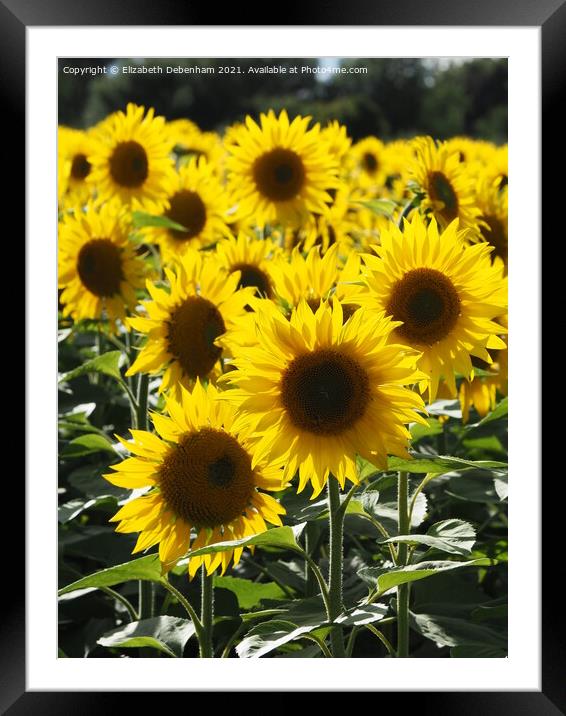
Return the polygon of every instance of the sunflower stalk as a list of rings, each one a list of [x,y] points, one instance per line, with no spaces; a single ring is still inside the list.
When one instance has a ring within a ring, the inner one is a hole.
[[[409,657],[409,585],[405,583],[397,586],[397,658],[405,658]],[[408,535],[410,531],[409,494],[408,483],[408,473],[404,471],[399,471],[398,480],[398,530],[400,535]],[[397,557],[397,564],[402,567],[408,565],[408,544],[400,542],[398,546]]]
[[[334,476],[330,475],[327,483],[328,495],[329,521],[330,534],[329,543],[330,552],[329,579],[329,621],[333,621],[343,612],[342,594],[343,544],[343,526],[344,514],[340,507],[340,489],[338,481]],[[346,656],[343,632],[341,626],[337,626],[332,630],[330,637],[333,657],[342,659]]]
[[[212,638],[214,611],[214,586],[213,584],[214,576],[208,574],[204,565],[201,568],[201,621],[203,632],[202,638],[200,642],[200,658],[213,658],[213,642]]]

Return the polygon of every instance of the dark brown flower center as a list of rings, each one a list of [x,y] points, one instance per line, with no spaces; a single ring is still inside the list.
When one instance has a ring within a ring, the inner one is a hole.
[[[370,388],[368,375],[364,369],[356,360],[334,349],[321,349],[296,357],[287,367],[282,377],[280,385],[282,403],[290,420],[295,427],[311,433],[327,436],[340,434],[353,427],[364,414],[370,399]]]
[[[165,502],[174,514],[195,526],[212,528],[227,524],[243,514],[254,492],[254,481],[250,456],[234,437],[220,430],[203,428],[196,432],[185,434],[166,456],[159,471],[159,486]]]
[[[110,158],[110,173],[114,181],[121,186],[128,188],[138,188],[145,182],[148,176],[148,158],[145,150],[138,142],[132,141],[120,142],[115,148]]]
[[[276,148],[258,157],[253,166],[253,176],[258,192],[273,202],[292,200],[300,191],[303,186],[305,178],[305,172],[302,160],[294,151],[282,148]]]
[[[378,161],[376,157],[373,153],[367,152],[362,156],[362,165],[365,171],[370,174],[374,174],[377,170],[379,165]]]
[[[434,201],[442,202],[444,206],[439,212],[444,221],[448,223],[457,218],[459,206],[458,199],[452,185],[445,175],[441,172],[435,171],[430,174],[428,180],[428,189],[430,197]]]
[[[91,169],[91,165],[84,154],[76,154],[73,158],[71,168],[71,177],[76,180],[80,181],[85,179],[89,174]]]
[[[80,249],[77,261],[77,272],[82,283],[90,292],[99,297],[110,297],[120,292],[120,285],[124,278],[122,265],[121,250],[109,239],[101,238],[91,240]]]
[[[505,223],[495,216],[483,216],[482,219],[489,227],[481,227],[481,233],[485,240],[494,248],[491,256],[499,256],[506,264],[508,256],[508,242],[507,229]]]
[[[257,294],[262,297],[273,298],[273,291],[270,280],[266,273],[257,266],[252,264],[239,263],[232,266],[230,272],[240,271],[241,275],[238,285],[238,289],[252,286],[256,288]]]
[[[432,345],[446,337],[454,327],[460,314],[460,301],[457,291],[449,278],[439,271],[428,268],[419,268],[410,271],[394,285],[386,311],[396,320],[403,321],[403,325],[396,330],[409,344]]]
[[[197,377],[206,378],[220,357],[222,349],[213,342],[226,331],[222,316],[216,306],[205,298],[198,296],[189,296],[185,301],[175,308],[171,314],[167,339],[168,343],[168,350],[179,363],[185,375],[193,379]]]
[[[199,194],[189,190],[181,190],[172,196],[170,200],[170,206],[165,213],[166,217],[186,228],[186,231],[174,229],[169,229],[170,236],[178,241],[185,241],[198,236],[205,226],[207,216],[206,207]]]

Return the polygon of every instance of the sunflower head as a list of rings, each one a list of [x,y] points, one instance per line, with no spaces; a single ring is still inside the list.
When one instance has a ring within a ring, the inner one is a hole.
[[[93,197],[93,186],[87,180],[92,168],[88,158],[92,153],[95,145],[91,132],[72,129],[68,127],[60,126],[58,132],[58,160],[60,165],[65,167],[62,179],[65,183],[65,187],[62,192],[61,205],[70,207],[81,206]]]
[[[260,115],[259,126],[251,117],[247,116],[245,126],[234,131],[233,139],[227,146],[229,153],[227,164],[229,180],[228,188],[237,207],[237,218],[253,217],[260,227],[268,223],[298,226],[313,212],[323,213],[326,203],[332,200],[327,190],[337,185],[337,161],[326,149],[320,137],[320,128],[318,124],[309,129],[310,117],[296,117],[291,123],[284,109],[277,118],[273,111]]]
[[[337,120],[329,121],[325,128],[321,130],[321,139],[326,145],[327,151],[335,157],[339,164],[344,160],[352,144],[352,140],[348,136],[346,126],[340,124]]]
[[[471,236],[477,236],[479,230],[478,219],[480,211],[476,203],[473,176],[460,161],[458,152],[445,143],[435,143],[431,137],[418,137],[414,142],[415,159],[411,168],[412,179],[417,183],[424,197],[421,206],[423,211],[430,214],[442,228],[446,228],[455,218],[459,220],[460,229],[467,229]]]
[[[258,440],[256,457],[285,462],[285,475],[290,479],[299,471],[299,492],[310,481],[314,489],[313,497],[319,494],[332,472],[343,487],[346,479],[357,482],[356,454],[360,454],[377,465],[386,465],[388,454],[406,455],[409,436],[406,423],[421,419],[416,411],[423,407],[420,397],[404,386],[424,377],[414,369],[418,354],[406,346],[390,343],[388,339],[396,324],[382,314],[376,321],[368,321],[364,309],[358,310],[345,323],[340,301],[322,302],[315,312],[304,299],[293,311],[289,320],[273,309],[256,312],[255,344],[235,357],[233,363],[236,369],[222,377],[234,387],[221,395],[224,399],[237,402],[240,413],[239,422],[250,427]]]
[[[481,212],[480,232],[481,238],[493,247],[492,258],[502,261],[507,271],[508,251],[508,186],[501,188],[498,183],[494,182],[490,173],[483,173],[478,183],[477,196],[477,202]]]
[[[95,188],[101,200],[117,198],[123,203],[135,209],[139,208],[156,213],[165,206],[167,196],[174,183],[174,165],[170,154],[174,145],[165,129],[165,118],[155,117],[153,107],[146,112],[144,107],[129,103],[125,113],[121,111],[112,114],[95,131],[96,144],[91,153],[87,158],[92,167],[87,179]]]
[[[434,219],[427,225],[417,212],[411,222],[405,221],[403,233],[394,223],[381,236],[381,245],[373,247],[377,256],[364,255],[366,290],[355,297],[359,303],[387,313],[400,323],[395,331],[398,340],[413,346],[422,352],[418,365],[429,379],[421,384],[421,390],[428,389],[430,401],[436,397],[439,381],[442,377],[455,395],[455,373],[470,377],[473,370],[471,355],[491,362],[486,347],[504,347],[497,334],[506,331],[492,319],[505,312],[507,303],[507,285],[500,268],[492,265],[489,255],[491,248],[485,243],[467,245],[464,240],[466,233],[458,230],[458,222],[454,221],[441,234]]]
[[[133,375],[139,372],[157,373],[164,371],[160,392],[171,389],[179,399],[181,385],[188,387],[197,379],[214,379],[220,371],[220,361],[225,357],[216,340],[235,325],[239,317],[245,315],[245,308],[255,293],[253,287],[238,289],[241,274],[238,270],[229,275],[219,267],[217,261],[203,259],[202,254],[190,249],[173,268],[165,270],[170,287],[170,293],[148,281],[147,286],[152,300],[143,302],[146,316],[129,319],[129,325],[147,336],[147,342],[125,375]]]
[[[230,274],[237,271],[240,275],[238,288],[254,287],[257,296],[270,299],[274,297],[274,288],[271,273],[272,261],[274,257],[281,255],[281,250],[276,243],[269,239],[260,240],[240,231],[237,238],[229,237],[219,242],[216,247],[216,254],[221,267]]]
[[[212,167],[204,157],[192,158],[176,174],[174,183],[167,197],[167,207],[163,212],[163,216],[178,224],[181,228],[148,227],[144,231],[145,240],[159,245],[166,263],[182,256],[188,249],[204,247],[214,243],[220,237],[227,235],[228,231],[225,221],[227,205],[221,184],[213,172]]]
[[[124,319],[127,311],[134,308],[137,302],[135,290],[143,287],[148,270],[143,258],[136,254],[134,246],[128,239],[130,226],[128,217],[119,204],[113,202],[96,207],[90,202],[84,210],[76,209],[65,215],[59,229],[58,286],[63,290],[60,300],[64,306],[63,315],[70,316],[75,320],[108,318],[110,322],[109,328],[114,331],[116,319]]]
[[[111,520],[118,523],[117,532],[140,532],[134,553],[159,545],[159,556],[164,572],[170,569],[188,552],[218,542],[238,539],[265,531],[268,523],[281,526],[281,516],[285,511],[276,500],[264,491],[279,491],[283,486],[281,469],[256,460],[254,449],[245,432],[235,427],[235,412],[227,402],[217,400],[217,390],[210,384],[205,389],[197,379],[192,393],[182,388],[179,402],[170,397],[166,402],[168,415],[154,414],[153,421],[158,434],[131,429],[133,441],[120,440],[133,456],[112,467],[115,472],[104,476],[112,484],[131,489],[148,488],[145,494],[126,503]],[[210,555],[190,557],[188,568],[191,579],[203,563],[209,575],[220,567],[223,574],[232,560],[237,564],[243,551],[238,548]]]

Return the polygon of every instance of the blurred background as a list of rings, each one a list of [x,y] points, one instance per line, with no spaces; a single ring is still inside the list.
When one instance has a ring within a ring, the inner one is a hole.
[[[125,108],[127,101],[150,106],[170,120],[182,117],[190,118],[206,131],[222,131],[228,124],[243,120],[246,114],[258,115],[260,111],[287,109],[290,115],[310,115],[318,122],[337,119],[347,125],[349,134],[355,141],[370,134],[388,140],[426,133],[440,139],[460,135],[490,140],[498,144],[507,142],[507,59],[384,59],[294,58],[150,59],[74,58],[59,60],[59,123],[78,128],[91,126],[113,111]],[[215,74],[110,74],[77,76],[62,73],[63,66],[88,67],[102,64],[110,65],[214,67]],[[297,74],[248,74],[248,68],[271,65],[300,68]],[[336,74],[330,71],[338,67],[367,67],[367,73],[351,74]],[[217,68],[221,66],[240,66],[240,74],[219,74]],[[301,72],[300,67],[316,68],[314,73]]]

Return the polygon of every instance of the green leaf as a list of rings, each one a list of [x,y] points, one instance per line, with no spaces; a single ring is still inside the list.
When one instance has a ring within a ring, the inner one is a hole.
[[[427,534],[402,535],[379,541],[382,543],[405,543],[411,545],[422,545],[450,553],[462,555],[469,554],[475,542],[475,529],[467,522],[455,519],[449,519],[435,524],[429,529]]]
[[[66,586],[59,590],[60,596],[78,589],[83,589],[89,587],[109,587],[129,581],[134,580],[143,580],[159,582],[161,578],[161,565],[157,554],[151,554],[138,559],[105,569],[84,577]]]
[[[119,380],[123,379],[119,367],[119,365],[122,353],[118,350],[108,352],[87,361],[80,366],[71,371],[64,374],[60,377],[59,382],[68,381],[82,375],[89,373],[97,373],[106,375]]]
[[[443,427],[439,420],[435,418],[429,418],[427,421],[427,425],[423,425],[419,423],[415,423],[410,426],[410,430],[413,444],[424,438],[438,435],[443,433]]]
[[[221,542],[206,546],[190,552],[189,557],[215,553],[238,547],[254,546],[265,547],[275,547],[283,549],[287,549],[302,550],[296,541],[304,529],[306,522],[292,527],[288,526],[273,528],[259,534],[249,536],[241,539]]]
[[[401,584],[417,581],[445,571],[468,567],[487,566],[494,564],[493,560],[482,558],[465,562],[449,561],[429,561],[403,567],[395,567],[391,569],[387,569],[372,567],[365,567],[357,573],[366,583],[377,588],[378,592],[383,593]]]
[[[360,502],[365,512],[382,523],[389,533],[396,531],[398,522],[398,509],[397,502],[389,501],[385,501],[381,502],[382,494],[372,490],[368,490],[358,498],[351,499],[353,503]],[[425,495],[421,492],[416,499],[411,519],[411,527],[418,527],[423,521],[426,515],[427,509],[427,503]]]
[[[309,625],[297,627],[296,625],[290,622],[282,620],[273,620],[255,626],[237,646],[236,651],[240,658],[258,658],[267,654],[281,646],[290,642],[317,628],[317,625]]]
[[[116,504],[117,498],[113,495],[103,495],[90,499],[78,498],[65,503],[58,508],[58,520],[62,525],[74,519],[81,514],[91,508],[97,506],[104,504]]]
[[[500,501],[505,501],[508,496],[508,477],[507,473],[499,473],[494,479],[494,487]]]
[[[87,434],[78,437],[69,442],[64,448],[61,453],[61,458],[76,458],[102,451],[116,454],[115,450],[111,442],[106,438],[98,434]]]
[[[487,473],[476,472],[478,473],[458,474],[451,477],[445,489],[446,494],[450,495],[465,501],[478,503],[489,504],[499,503],[500,499],[495,490],[493,476]]]
[[[345,626],[349,626],[362,625],[379,621],[385,617],[389,610],[389,606],[382,604],[375,604],[363,605],[355,608],[339,616],[335,621]]]
[[[429,415],[435,415],[452,417],[460,420],[462,416],[461,408],[459,400],[447,399],[440,399],[431,404],[426,406],[426,409]]]
[[[471,468],[487,470],[507,468],[507,463],[495,461],[480,460],[478,461],[466,460],[462,458],[446,456],[428,456],[415,455],[413,458],[408,460],[403,458],[393,457],[389,458],[388,466],[390,470],[400,470],[412,473],[433,473],[440,474],[457,470],[471,469]]]
[[[196,633],[192,621],[180,618],[168,616],[160,616],[130,623],[107,633],[96,642],[102,646],[116,648],[141,648],[146,647],[153,648],[172,657],[181,658],[187,641]]]
[[[148,213],[139,211],[134,211],[132,214],[132,220],[134,228],[153,227],[172,229],[183,232],[187,232],[186,228],[180,224],[172,220],[165,216],[160,216],[152,215]]]
[[[507,635],[484,625],[474,623],[468,620],[455,617],[426,614],[419,614],[411,613],[411,625],[421,634],[440,646],[456,647],[462,645],[488,646],[506,649]]]
[[[363,201],[355,202],[360,204],[374,213],[380,215],[391,217],[397,206],[395,202],[387,199],[376,199],[378,200]]]
[[[504,397],[500,402],[493,411],[492,411],[481,420],[477,424],[478,427],[499,419],[507,415],[508,413],[508,398]]]
[[[274,582],[260,583],[245,579],[228,576],[215,576],[214,581],[215,587],[221,588],[229,590],[235,594],[237,598],[239,607],[247,610],[259,605],[262,599],[281,599],[286,595],[281,588]]]

